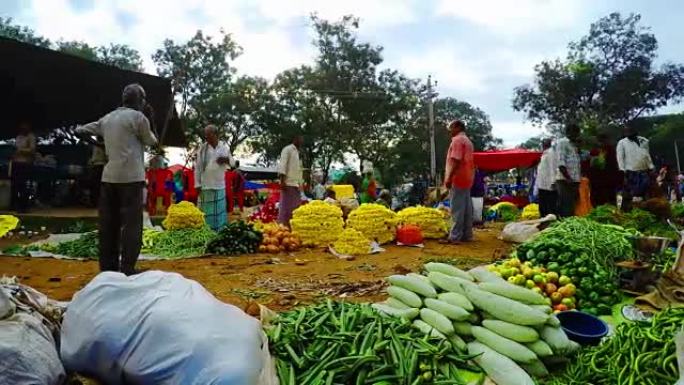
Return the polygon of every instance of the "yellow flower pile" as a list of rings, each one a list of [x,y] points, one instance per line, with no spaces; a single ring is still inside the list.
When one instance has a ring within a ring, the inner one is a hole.
[[[189,202],[185,201],[181,201],[180,203],[171,205],[168,210],[167,216],[162,223],[163,227],[168,230],[173,230],[194,228],[195,229],[203,227],[205,225],[204,214],[196,206]]]
[[[330,187],[334,192],[335,190],[335,199],[339,201],[340,201],[345,198],[353,198],[354,196],[354,187],[351,185],[333,185]]]
[[[341,234],[333,246],[334,250],[338,253],[346,255],[359,255],[370,254],[371,250],[371,246],[370,242],[361,232],[351,228],[346,228]]]
[[[344,223],[342,216],[342,211],[338,206],[329,204],[322,201],[313,201],[294,210],[290,223],[293,233],[300,238],[304,246],[308,246],[321,247],[330,245],[336,240],[343,231]]]
[[[371,240],[375,240],[380,244],[391,242],[395,238],[397,221],[397,214],[383,205],[372,203],[362,204],[358,209],[353,210],[349,215],[346,224],[347,228],[352,228],[361,232],[367,238]]]
[[[397,214],[399,222],[403,224],[409,224],[418,226],[420,228],[424,238],[433,239],[437,239],[442,238],[448,234],[448,227],[447,214],[440,210],[434,208],[430,208],[422,206],[417,206],[415,207],[409,207],[402,210]]]
[[[19,219],[17,217],[10,215],[0,215],[0,237],[4,236],[9,232],[13,230],[17,227],[19,223]]]
[[[523,208],[522,214],[521,215],[521,219],[526,220],[531,220],[538,219],[540,218],[540,214],[539,205],[534,203],[533,204],[529,204]]]

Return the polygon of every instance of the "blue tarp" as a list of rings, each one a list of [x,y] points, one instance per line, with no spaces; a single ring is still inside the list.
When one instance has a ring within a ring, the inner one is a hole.
[[[255,190],[267,188],[267,186],[263,184],[251,182],[252,181],[245,181],[245,190]]]

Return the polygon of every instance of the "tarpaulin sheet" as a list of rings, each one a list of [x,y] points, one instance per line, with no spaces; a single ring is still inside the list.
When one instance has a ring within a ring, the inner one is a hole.
[[[496,150],[481,152],[477,152],[473,153],[475,166],[480,170],[488,172],[499,172],[509,170],[515,168],[529,168],[537,164],[541,157],[542,153],[537,151],[532,151],[521,149],[511,149],[507,150]]]

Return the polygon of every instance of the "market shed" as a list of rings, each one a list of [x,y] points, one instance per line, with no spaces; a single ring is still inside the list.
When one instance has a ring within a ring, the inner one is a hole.
[[[64,53],[0,37],[0,103],[3,107],[3,112],[0,116],[0,141],[16,137],[17,122],[27,120],[32,123],[35,133],[41,137],[56,129],[94,121],[121,104],[121,92],[124,86],[131,83],[139,83],[146,89],[148,101],[154,109],[154,117],[152,123],[165,146],[185,147],[186,142],[180,122],[175,111],[171,84],[168,79],[137,72],[124,70]]]

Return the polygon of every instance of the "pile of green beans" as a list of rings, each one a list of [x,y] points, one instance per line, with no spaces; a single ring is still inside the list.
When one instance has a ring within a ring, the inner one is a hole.
[[[577,385],[581,384],[606,385],[631,385],[635,384],[653,385],[674,384],[679,377],[674,336],[681,329],[684,322],[684,308],[664,310],[656,314],[649,323],[624,322],[616,328],[615,335],[601,345],[582,351],[571,365],[562,373],[544,384],[548,385]]]
[[[192,256],[204,255],[207,244],[216,236],[216,233],[206,226],[198,229],[184,229],[163,231],[158,235],[154,237],[154,245],[150,248],[144,248],[141,252],[171,259]]]
[[[397,318],[382,316],[368,305],[328,301],[323,304],[301,308],[279,315],[267,329],[272,351],[277,360],[276,364],[280,385],[297,385],[368,384],[372,385],[465,384],[458,372],[459,368],[480,372],[479,368],[468,363],[472,357],[457,351],[445,340],[427,336],[412,327],[410,323]]]

